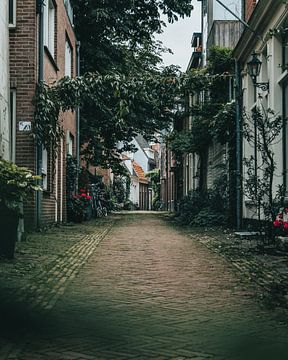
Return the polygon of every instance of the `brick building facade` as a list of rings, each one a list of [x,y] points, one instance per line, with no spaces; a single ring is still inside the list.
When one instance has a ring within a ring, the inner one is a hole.
[[[10,138],[11,136],[9,122],[9,46],[8,23],[8,0],[2,0],[0,3],[0,158],[3,158],[8,161],[11,157],[11,147]]]
[[[259,0],[245,0],[245,20],[248,21],[253,12],[254,9],[258,1]]]
[[[36,145],[29,130],[29,123],[33,125],[34,111],[33,100],[37,83],[39,79],[39,17],[36,0],[26,0],[15,2],[15,25],[10,28],[10,66],[11,106],[15,106],[15,122],[16,140],[15,161],[17,165],[25,166],[37,173],[36,156]],[[43,9],[44,55],[43,61],[44,79],[47,84],[52,84],[64,76],[76,76],[76,40],[73,29],[70,2],[66,0],[45,0]],[[42,224],[65,221],[66,217],[66,153],[75,154],[76,146],[76,113],[63,113],[58,121],[62,121],[65,137],[61,142],[54,168],[49,154],[43,148],[41,161],[42,163],[43,191],[40,196],[40,218]],[[29,206],[25,210],[25,216],[26,226],[36,226],[36,202],[35,198],[29,202]]]

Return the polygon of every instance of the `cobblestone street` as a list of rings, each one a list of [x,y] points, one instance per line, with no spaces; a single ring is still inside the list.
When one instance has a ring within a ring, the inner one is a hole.
[[[40,269],[32,270],[29,279],[27,273],[9,275],[19,259],[10,264],[1,264],[7,272],[2,272],[0,290],[1,308],[0,359],[38,360],[147,359],[202,360],[207,359],[224,360],[283,360],[288,359],[288,333],[287,320],[278,311],[261,308],[256,299],[254,287],[243,280],[226,260],[199,242],[167,224],[161,215],[151,214],[118,214],[112,216],[99,225],[91,223],[70,229],[65,236],[75,240],[58,250],[58,255],[50,259],[42,259],[44,265]]]

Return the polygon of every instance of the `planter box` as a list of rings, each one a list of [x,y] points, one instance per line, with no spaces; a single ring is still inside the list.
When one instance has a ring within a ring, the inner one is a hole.
[[[5,258],[10,259],[14,258],[15,245],[17,240],[18,233],[18,228],[19,218],[18,214],[12,211],[5,207],[0,207],[0,235],[1,233],[0,240],[0,256]]]

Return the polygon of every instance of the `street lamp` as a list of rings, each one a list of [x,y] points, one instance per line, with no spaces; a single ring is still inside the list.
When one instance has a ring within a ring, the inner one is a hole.
[[[254,86],[259,88],[264,91],[269,91],[269,84],[268,82],[262,83],[257,83],[256,79],[259,74],[261,69],[262,63],[258,58],[256,53],[255,52],[252,54],[252,58],[247,64],[247,69],[248,73],[252,80]]]

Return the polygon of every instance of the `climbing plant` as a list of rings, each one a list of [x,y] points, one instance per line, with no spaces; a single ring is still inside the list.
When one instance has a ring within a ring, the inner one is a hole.
[[[155,210],[159,210],[160,206],[161,206],[160,201],[160,169],[154,169],[145,174],[145,177],[149,178],[149,179],[151,183],[153,192],[152,205],[152,209]]]
[[[263,214],[265,219],[270,221],[275,220],[276,215],[278,210],[275,206],[275,198],[273,194],[273,182],[277,165],[273,148],[282,129],[283,123],[282,117],[278,115],[271,109],[266,109],[262,104],[258,107],[254,108],[251,115],[244,113],[244,117],[243,134],[249,144],[256,150],[256,154],[252,155],[248,158],[244,158],[244,163],[246,170],[246,176],[244,179],[244,191],[246,196],[251,202],[255,210],[258,220],[261,220]]]
[[[73,110],[79,106],[92,107],[94,111],[94,116],[89,118],[82,117],[81,138],[82,144],[86,144],[82,153],[87,162],[112,168],[121,171],[119,153],[132,149],[129,143],[136,134],[143,134],[147,137],[152,136],[159,129],[167,128],[173,119],[174,98],[176,93],[176,81],[171,79],[172,74],[166,71],[157,75],[139,78],[116,75],[101,75],[93,72],[81,77],[72,78],[66,77],[50,87],[44,84],[38,87],[35,99],[35,121],[33,132],[37,141],[50,151],[51,155],[55,158],[63,133],[62,126],[59,116],[62,112]]]
[[[143,134],[147,138],[152,137],[156,131],[167,129],[176,118],[187,115],[181,108],[175,111],[175,99],[180,98],[186,94],[194,91],[211,92],[212,88],[215,93],[221,94],[221,98],[211,96],[213,103],[206,102],[188,110],[188,114],[194,112],[195,118],[192,132],[188,142],[195,151],[205,150],[211,140],[211,121],[223,104],[223,91],[219,90],[220,83],[227,81],[228,73],[219,74],[209,73],[208,69],[181,74],[177,68],[172,66],[150,73],[141,72],[139,76],[125,75],[116,73],[104,75],[95,72],[74,78],[65,77],[50,87],[42,83],[38,88],[35,97],[35,119],[33,131],[36,140],[48,150],[54,160],[63,134],[62,126],[59,116],[63,111],[73,111],[78,107],[82,107],[81,130],[81,143],[85,145],[82,151],[82,157],[88,163],[114,169],[115,173],[120,173],[124,170],[120,163],[120,154],[124,151],[133,150],[130,142],[136,134]]]

